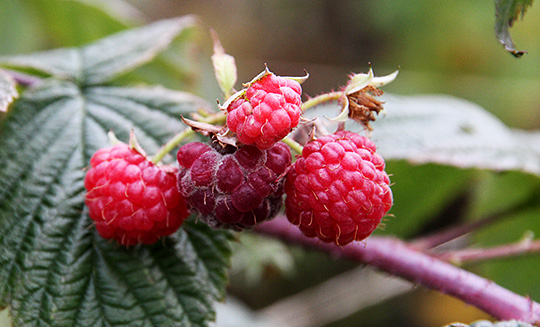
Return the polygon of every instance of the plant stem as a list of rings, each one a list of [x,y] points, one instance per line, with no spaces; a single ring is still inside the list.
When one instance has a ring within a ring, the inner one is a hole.
[[[489,225],[502,219],[510,217],[520,211],[530,209],[532,206],[537,205],[537,200],[540,195],[540,190],[537,190],[528,197],[513,206],[494,213],[482,219],[475,221],[455,226],[453,226],[426,236],[421,237],[409,242],[410,245],[420,250],[430,249],[445,243],[468,233],[478,230],[483,227]]]
[[[330,243],[323,243],[315,238],[307,238],[282,216],[268,222],[264,223],[255,228],[258,232],[285,240],[289,242],[324,251],[334,255],[346,257],[375,267],[379,269],[421,285],[453,296],[490,314],[500,320],[506,320],[515,319],[534,324],[540,323],[540,304],[500,286],[493,282],[443,261],[411,247],[402,241],[391,237],[370,237],[366,242],[350,244],[344,247],[340,247]]]
[[[183,139],[189,136],[195,132],[189,127],[186,127],[183,131],[177,134],[162,147],[159,152],[154,155],[151,160],[152,163],[156,164],[167,154],[179,144],[180,144]]]
[[[319,105],[323,103],[328,102],[339,100],[343,95],[344,93],[341,91],[335,91],[333,92],[325,93],[309,99],[302,104],[302,111],[305,111],[312,107]]]
[[[152,163],[156,164],[161,161],[163,157],[171,151],[183,141],[187,137],[195,133],[189,126],[181,132],[176,135],[171,139],[161,148],[159,152],[154,155],[151,160]],[[198,120],[198,122],[206,124],[216,124],[224,121],[226,117],[221,113],[217,113],[210,115],[205,118]]]
[[[289,146],[292,150],[299,154],[301,154],[303,149],[303,146],[289,137],[287,137],[282,140],[282,142],[283,142]]]
[[[467,262],[477,262],[492,259],[519,256],[529,253],[540,252],[540,241],[534,241],[527,240],[516,243],[503,245],[489,248],[472,248],[460,250],[444,252],[436,256],[440,259],[456,264],[461,264]]]
[[[494,215],[489,217],[475,221],[451,227],[429,235],[415,239],[409,242],[409,245],[419,250],[428,250],[448,242],[466,234],[477,230],[483,227],[495,222],[500,219],[504,215]]]

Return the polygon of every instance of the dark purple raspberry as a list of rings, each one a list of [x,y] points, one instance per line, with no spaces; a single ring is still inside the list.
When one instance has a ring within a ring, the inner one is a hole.
[[[384,160],[376,152],[375,144],[369,139],[352,132],[341,131],[334,134],[324,136],[308,143],[287,175],[285,190],[287,195],[286,204],[286,214],[289,221],[294,224],[308,237],[317,237],[325,242],[333,242],[339,245],[344,245],[354,240],[359,241],[365,239],[376,229],[382,218],[392,206],[392,197],[388,176],[384,170],[385,166]]]
[[[261,150],[254,146],[244,146],[235,151],[217,146],[213,147],[207,144],[196,142],[192,142],[181,147],[178,152],[177,157],[180,168],[178,181],[181,194],[187,199],[191,211],[199,213],[200,219],[215,228],[221,227],[239,230],[253,226],[260,222],[273,218],[278,212],[282,205],[283,187],[283,175],[291,163],[291,156],[289,148],[283,143],[278,143],[266,150]]]

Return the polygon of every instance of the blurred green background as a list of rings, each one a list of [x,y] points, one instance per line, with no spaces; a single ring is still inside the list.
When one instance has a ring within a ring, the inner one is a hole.
[[[366,72],[371,62],[376,75],[385,75],[400,67],[400,74],[395,82],[384,88],[385,92],[404,95],[432,93],[450,94],[477,103],[511,127],[534,130],[540,127],[540,10],[533,6],[511,31],[517,47],[530,52],[519,60],[505,52],[494,36],[495,7],[493,1],[473,0],[441,1],[419,0],[415,1],[393,0],[352,1],[312,0],[286,1],[197,0],[189,1],[157,0],[110,1],[104,0],[1,0],[0,5],[0,56],[83,44],[120,30],[162,18],[193,14],[199,16],[200,28],[185,34],[156,61],[117,81],[122,84],[140,81],[195,92],[213,103],[220,95],[210,67],[211,44],[208,31],[211,27],[218,33],[227,52],[236,57],[240,82],[250,81],[267,63],[271,70],[280,75],[302,75],[305,68],[311,75],[304,87],[305,94],[313,96],[340,87],[351,72]],[[382,233],[410,238],[462,221],[481,218],[490,213],[514,206],[540,187],[537,177],[516,173],[500,174],[432,165],[416,167],[404,162],[390,162],[387,169],[392,176],[395,205]],[[245,244],[251,242],[255,251],[249,251],[239,242],[231,273],[230,293],[255,311],[356,267],[355,263],[335,260],[324,255],[273,244],[256,237],[240,240]],[[438,326],[453,321],[469,322],[487,316],[471,307],[437,293],[417,289],[325,326]],[[535,256],[467,267],[520,293],[540,300],[540,285],[537,274],[540,262]],[[472,241],[481,245],[493,245],[516,241],[528,230],[539,232],[538,207],[530,207],[479,233]],[[266,256],[260,254],[262,250],[270,251]]]

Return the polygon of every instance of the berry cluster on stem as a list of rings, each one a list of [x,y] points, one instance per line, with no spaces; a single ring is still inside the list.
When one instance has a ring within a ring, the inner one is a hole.
[[[344,120],[353,119],[371,131],[370,124],[383,109],[383,102],[374,98],[382,94],[378,87],[391,82],[398,73],[376,78],[370,68],[368,73],[351,75],[347,84],[340,90],[319,95],[302,102],[302,83],[309,75],[299,78],[278,76],[266,69],[238,91],[234,89],[236,70],[233,56],[227,55],[214,34],[214,55],[212,59],[218,83],[226,98],[220,112],[195,116],[195,120],[183,119],[188,126],[163,146],[159,152],[149,159],[133,137],[129,145],[121,143],[111,147],[98,150],[92,158],[85,179],[86,203],[97,230],[102,237],[115,240],[122,245],[149,244],[175,232],[190,213],[195,214],[205,223],[214,228],[229,228],[237,231],[254,227],[257,232],[359,261],[413,282],[457,297],[501,319],[515,319],[540,324],[540,304],[512,292],[492,282],[450,264],[446,261],[460,262],[540,251],[540,243],[531,241],[487,249],[465,250],[442,254],[429,254],[426,250],[482,226],[500,217],[495,217],[449,230],[409,244],[391,237],[369,237],[394,204],[384,159],[377,154],[375,145],[369,138],[343,130]],[[333,120],[341,122],[336,132],[316,137],[311,133],[304,135],[305,144],[288,135],[302,122],[302,113],[318,105],[337,100],[342,110]],[[179,168],[160,165],[163,157],[180,146],[176,156]],[[182,145],[183,141],[197,131],[207,137],[208,142],[191,142]],[[284,202],[286,215],[278,215]],[[291,149],[299,155],[291,157]]]

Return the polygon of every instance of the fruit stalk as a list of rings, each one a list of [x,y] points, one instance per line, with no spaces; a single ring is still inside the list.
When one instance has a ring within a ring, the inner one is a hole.
[[[302,152],[303,146],[295,141],[291,138],[290,137],[286,137],[281,141],[288,145],[291,149],[292,150],[298,154],[301,154]]]
[[[314,97],[302,103],[301,109],[304,112],[310,108],[328,102],[336,101],[345,96],[343,91],[335,91],[333,92],[325,93]]]
[[[195,133],[194,132],[191,128],[187,127],[181,132],[177,134],[162,147],[159,152],[154,155],[151,159],[152,163],[156,164],[160,162],[164,156],[168,154],[170,152],[177,146],[186,138],[191,135]]]
[[[169,153],[183,141],[183,140],[192,135],[196,132],[191,128],[187,127],[181,132],[177,134],[172,138],[164,145],[162,147],[159,152],[154,155],[151,159],[151,162],[155,164],[159,163],[163,158],[163,157]],[[198,123],[214,124],[219,123],[225,120],[225,116],[220,113],[216,113],[205,118],[199,120]]]
[[[256,228],[257,232],[279,238],[288,242],[324,251],[336,256],[346,257],[375,267],[390,274],[401,277],[412,282],[453,296],[488,313],[500,320],[507,320],[514,319],[534,324],[540,324],[540,304],[529,298],[521,296],[486,279],[412,248],[404,242],[391,237],[371,237],[362,243],[356,243],[343,247],[321,242],[317,239],[304,237],[298,229],[291,228],[285,217],[278,217],[272,221],[262,224]]]

